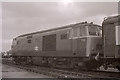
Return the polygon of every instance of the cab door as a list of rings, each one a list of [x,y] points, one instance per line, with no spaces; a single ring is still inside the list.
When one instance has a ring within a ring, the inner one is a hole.
[[[83,56],[82,57],[87,55],[86,51],[87,47],[87,38],[79,38],[77,42],[78,42],[77,46],[78,44],[78,50],[79,56]]]
[[[77,46],[77,39],[72,39],[72,52],[75,57],[77,54],[78,49]]]
[[[72,40],[72,51],[73,55],[79,57],[77,56],[82,56],[82,57],[86,55],[86,48],[87,38],[83,36],[86,36],[87,34],[87,27],[83,26],[77,26],[79,27],[74,27],[72,30],[73,37]]]
[[[78,44],[78,50],[79,56],[83,56],[81,57],[85,56],[85,58],[87,54],[86,50],[88,49],[87,46],[87,40],[88,42],[87,37],[84,36],[87,36],[88,29],[87,28],[89,27],[85,26],[80,26],[79,29],[79,38],[77,42],[78,42],[77,46]]]
[[[105,55],[103,56],[108,57],[115,57],[115,42],[116,44],[115,39],[115,27],[114,23],[110,23],[103,25],[103,32],[104,36],[103,34],[104,46],[104,53]]]
[[[73,56],[77,56],[78,54],[78,28],[76,27],[74,28],[72,28],[71,31],[72,44],[72,50]]]

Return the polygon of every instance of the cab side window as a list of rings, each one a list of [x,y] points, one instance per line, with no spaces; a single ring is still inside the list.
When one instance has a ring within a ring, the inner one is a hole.
[[[80,30],[80,34],[78,35],[82,36],[86,36],[87,35],[87,31],[86,28],[87,30],[86,26],[81,26],[79,30]]]
[[[79,36],[79,27],[75,27],[77,28],[72,28],[70,31],[70,38],[78,38]]]
[[[66,39],[67,39],[67,34],[65,33],[66,34],[61,34],[61,40]]]
[[[73,37],[78,37],[78,28],[74,28],[73,31]]]

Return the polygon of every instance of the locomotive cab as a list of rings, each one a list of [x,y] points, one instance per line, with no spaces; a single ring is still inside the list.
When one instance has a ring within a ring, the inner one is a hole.
[[[100,26],[92,25],[91,25],[87,27],[88,29],[88,35],[87,39],[88,37],[87,48],[88,48],[87,53],[88,53],[87,56],[91,57],[89,58],[94,58],[97,60],[97,58],[95,58],[97,55],[98,55],[100,56],[98,57],[103,56],[102,49],[102,39],[100,31],[101,31],[100,28]]]
[[[84,65],[84,66],[88,68],[86,69],[96,69],[96,67],[98,67],[102,64],[99,64],[98,60],[102,55],[103,57],[102,48],[102,36],[100,28],[102,27],[94,24],[88,23],[84,24],[86,25],[82,25],[78,27],[73,27],[72,31],[71,33],[73,34],[72,37],[73,35],[72,40],[72,51],[74,55],[74,56],[78,56],[82,59],[80,64],[80,61],[79,63],[78,61],[79,65]],[[94,60],[94,64],[93,66],[93,62]]]
[[[102,54],[102,39],[101,35],[102,35],[101,33],[100,26],[92,24],[88,24],[86,25],[82,26],[84,25],[77,27],[73,27],[73,28],[70,35],[71,35],[70,38],[72,38],[72,50],[75,56],[76,55],[77,55],[78,52],[78,56],[82,56],[92,58],[92,57],[96,58],[95,57],[99,52],[101,56]]]
[[[11,49],[10,53],[11,53],[12,56],[16,55],[14,53],[15,49],[16,51],[16,46],[17,42],[15,37],[12,42]]]

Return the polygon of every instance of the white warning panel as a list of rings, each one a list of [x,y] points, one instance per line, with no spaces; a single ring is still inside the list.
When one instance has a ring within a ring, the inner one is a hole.
[[[116,26],[116,45],[120,45],[120,25],[118,26]]]

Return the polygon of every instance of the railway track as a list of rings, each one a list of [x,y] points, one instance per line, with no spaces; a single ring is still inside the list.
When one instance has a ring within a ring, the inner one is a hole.
[[[120,80],[120,72],[113,72],[99,71],[88,71],[90,72],[86,71],[75,71],[71,70],[59,69],[52,68],[39,66],[32,66],[34,65],[30,66],[29,65],[21,66],[23,65],[18,65],[12,64],[14,63],[10,61],[12,60],[3,60],[3,64],[5,64],[17,67],[21,69],[27,70],[28,71],[37,73],[42,74],[53,77],[54,78],[112,78]]]

